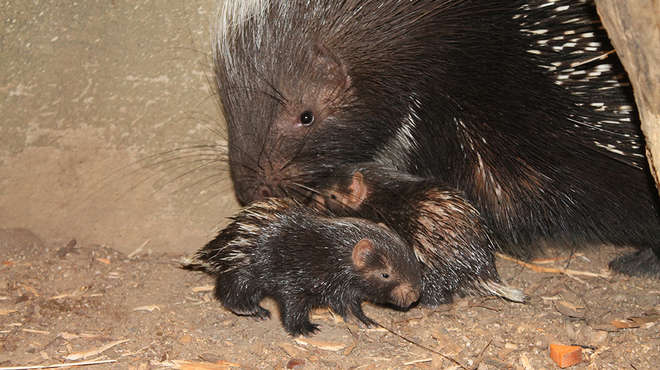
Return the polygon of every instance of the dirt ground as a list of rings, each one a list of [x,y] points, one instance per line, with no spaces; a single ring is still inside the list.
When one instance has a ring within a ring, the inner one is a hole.
[[[312,321],[321,324],[321,332],[311,337],[293,338],[286,334],[277,318],[261,321],[233,315],[212,298],[211,278],[199,273],[178,269],[179,256],[153,253],[157,246],[147,246],[128,255],[100,245],[79,245],[73,240],[43,240],[26,229],[0,229],[0,368],[92,361],[115,361],[89,366],[93,368],[148,369],[169,368],[207,369],[214,368],[430,368],[527,369],[556,368],[549,356],[549,343],[574,344],[582,347],[584,361],[576,369],[657,369],[660,362],[660,282],[653,279],[555,274],[534,271],[500,257],[498,264],[503,277],[511,285],[521,288],[531,298],[527,304],[517,304],[490,297],[459,298],[453,304],[434,308],[415,308],[403,313],[365,303],[365,313],[393,332],[380,328],[365,328],[352,321],[344,322],[327,310],[319,310],[312,315]],[[605,247],[576,254],[567,262],[568,252],[550,251],[546,257],[553,261],[536,261],[539,266],[566,268],[598,274],[606,273],[607,261],[622,251]],[[264,307],[276,312],[275,303],[267,300]]]

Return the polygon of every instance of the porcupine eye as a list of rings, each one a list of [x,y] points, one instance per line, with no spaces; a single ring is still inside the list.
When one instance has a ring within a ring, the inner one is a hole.
[[[305,126],[307,126],[311,125],[314,121],[314,116],[313,112],[309,111],[306,111],[302,113],[300,117],[300,123]]]
[[[391,276],[387,273],[381,273],[381,277],[385,279],[387,279]]]

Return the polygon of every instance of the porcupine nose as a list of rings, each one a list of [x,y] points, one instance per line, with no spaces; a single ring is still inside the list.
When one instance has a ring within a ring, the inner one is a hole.
[[[411,284],[405,283],[395,288],[393,292],[393,296],[394,300],[398,306],[406,308],[418,301],[419,297],[419,289],[415,289]]]
[[[262,200],[273,196],[273,192],[271,188],[267,185],[263,184],[256,189],[255,196],[254,198],[257,200]]]

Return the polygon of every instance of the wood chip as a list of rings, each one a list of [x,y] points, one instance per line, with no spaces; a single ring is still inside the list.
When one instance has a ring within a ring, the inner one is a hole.
[[[22,366],[12,367],[3,367],[2,370],[24,370],[37,369],[60,368],[65,368],[79,366],[86,366],[102,364],[113,363],[117,360],[99,360],[97,361],[91,361],[79,362],[65,363],[45,365]]]
[[[130,260],[138,254],[141,253],[146,246],[150,243],[150,240],[148,239],[140,246],[132,252],[127,256]]]
[[[156,305],[148,305],[144,306],[135,307],[133,310],[134,311],[145,311],[152,312],[156,310],[161,311],[161,309]]]
[[[536,264],[525,262],[506,255],[501,253],[496,253],[496,256],[502,259],[514,262],[520,265],[532,270],[536,272],[541,272],[559,274],[563,274],[574,277],[579,276],[595,277],[606,278],[610,278],[611,274],[609,272],[599,273],[595,273],[587,271],[583,271],[561,268],[554,268],[536,265]]]
[[[21,329],[21,331],[29,333],[40,334],[47,335],[51,333],[48,331],[39,330],[31,329],[23,328],[25,329]]]
[[[559,344],[553,344],[555,343],[549,345],[550,351],[550,356],[553,361],[561,368],[565,368],[582,362],[582,348],[578,346],[570,346]]]
[[[13,309],[0,309],[0,316],[5,316],[15,312],[17,312],[17,310]]]
[[[302,355],[303,351],[307,351],[304,348],[298,347],[286,342],[280,342],[282,343],[278,343],[278,346],[291,357],[302,357]]]
[[[129,341],[129,339],[120,340],[114,341],[98,348],[85,351],[81,352],[75,352],[68,355],[64,357],[66,360],[70,360],[74,361],[76,360],[85,359],[99,354],[113,347],[118,345]]]
[[[542,258],[534,259],[530,262],[532,263],[537,264],[548,264],[567,260],[570,258],[581,257],[585,255],[582,253],[576,253],[571,256],[563,256],[552,258]]]
[[[303,367],[305,364],[305,360],[303,359],[293,358],[287,362],[286,368],[289,369],[293,369],[297,367]]]
[[[423,363],[432,362],[433,360],[433,358],[427,358],[423,359],[415,360],[404,363],[405,366],[416,365],[414,364]]]
[[[534,368],[532,367],[530,362],[527,356],[524,353],[520,355],[520,363],[522,367],[526,370],[534,370]]]
[[[111,261],[109,259],[105,258],[96,258],[96,260],[102,263],[107,265],[111,264]]]
[[[193,337],[192,336],[188,334],[185,334],[179,338],[178,341],[179,343],[184,344],[188,344],[192,342],[193,341]]]
[[[173,361],[177,369],[186,370],[220,370],[234,368],[241,368],[242,366],[238,364],[225,361],[218,361],[214,363],[206,362],[201,362],[178,360]]]
[[[660,314],[653,314],[640,317],[632,317],[622,320],[613,320],[611,323],[613,326],[619,329],[636,328],[642,327],[646,324],[655,322],[660,320]]]
[[[346,343],[329,342],[318,340],[311,338],[295,338],[294,341],[299,344],[313,346],[320,349],[328,351],[335,351],[333,352],[339,351],[347,347]]]
[[[192,291],[196,293],[201,292],[209,292],[214,290],[214,286],[212,285],[208,285],[204,286],[194,287],[193,286]]]

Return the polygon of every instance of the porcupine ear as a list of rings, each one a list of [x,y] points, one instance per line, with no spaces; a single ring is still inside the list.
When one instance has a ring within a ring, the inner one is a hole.
[[[351,183],[348,188],[349,194],[346,201],[348,206],[353,209],[357,210],[362,204],[368,196],[369,190],[363,176],[361,172],[356,171],[352,176]]]
[[[366,266],[370,255],[374,252],[375,247],[373,243],[370,239],[362,239],[356,243],[353,249],[352,256],[352,260],[354,265],[357,269],[361,269]]]
[[[323,75],[326,80],[331,81],[341,88],[347,89],[350,85],[350,77],[348,74],[348,70],[346,66],[339,57],[335,55],[332,51],[320,43],[316,43],[314,50],[316,58],[316,66]]]

